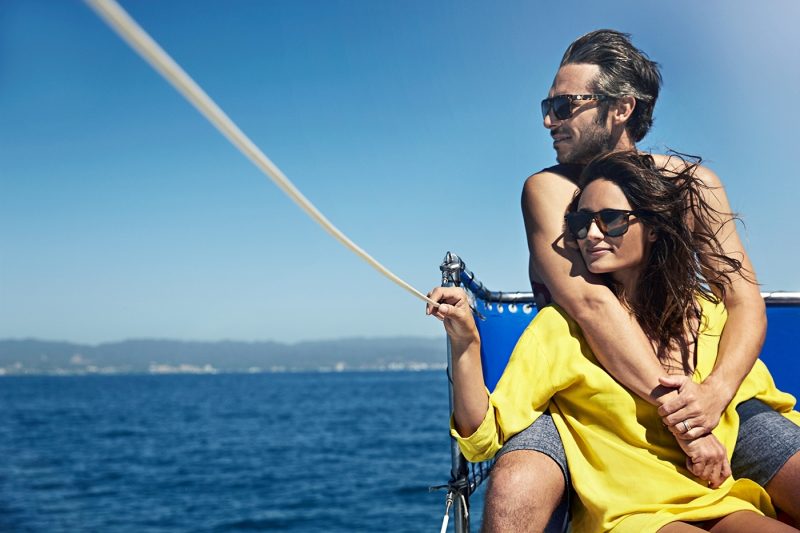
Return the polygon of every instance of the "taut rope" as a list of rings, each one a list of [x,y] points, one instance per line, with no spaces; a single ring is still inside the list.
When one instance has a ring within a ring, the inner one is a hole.
[[[202,89],[136,22],[115,0],[85,0],[88,5],[137,52],[168,81],[240,151],[247,157],[311,218],[337,240],[369,264],[380,273],[415,296],[427,302],[438,306],[438,304],[390,271],[356,244],[330,222],[294,185],[272,161],[253,143]]]

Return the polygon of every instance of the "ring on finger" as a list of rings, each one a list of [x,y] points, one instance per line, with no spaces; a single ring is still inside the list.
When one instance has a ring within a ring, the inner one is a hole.
[[[688,432],[691,428],[691,426],[689,425],[687,420],[685,420],[682,422],[681,423],[683,426],[684,433]]]

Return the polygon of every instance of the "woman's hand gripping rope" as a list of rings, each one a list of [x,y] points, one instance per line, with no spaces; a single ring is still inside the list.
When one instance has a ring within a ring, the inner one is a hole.
[[[448,287],[435,287],[427,296],[438,305],[429,303],[426,307],[426,314],[434,316],[443,322],[450,341],[452,359],[451,364],[451,375],[453,382],[453,415],[455,428],[461,436],[472,435],[482,423],[487,412],[489,398],[483,380],[480,356],[480,337],[474,320],[467,293],[462,288]]]
[[[467,293],[463,289],[454,287],[436,287],[426,295],[429,299],[439,304],[438,308],[430,303],[426,306],[426,314],[431,315],[442,321],[446,331],[454,348],[465,347],[480,340]],[[454,349],[454,351],[462,351],[459,349]]]

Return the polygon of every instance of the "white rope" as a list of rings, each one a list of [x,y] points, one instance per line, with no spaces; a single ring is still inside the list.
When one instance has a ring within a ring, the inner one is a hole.
[[[440,531],[440,533],[446,533],[449,522],[449,514],[445,514]]]
[[[438,304],[390,271],[347,237],[326,218],[294,185],[282,172],[236,125],[202,89],[114,0],[85,0],[88,5],[136,51],[167,80],[237,148],[246,156],[292,200],[330,234],[342,244],[364,260],[380,273],[415,296],[427,302],[438,306]]]
[[[446,533],[449,522],[449,515],[450,511],[453,501],[453,491],[448,491],[446,498],[446,507],[442,523],[440,530],[440,533]]]

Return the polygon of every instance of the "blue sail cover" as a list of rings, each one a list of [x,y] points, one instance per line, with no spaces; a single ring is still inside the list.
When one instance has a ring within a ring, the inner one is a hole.
[[[489,303],[476,298],[475,307],[477,312],[476,321],[481,338],[481,358],[483,367],[484,381],[489,391],[493,391],[503,372],[518,338],[536,314],[536,308],[526,304]],[[771,303],[767,302],[768,327],[767,338],[762,351],[761,358],[769,368],[779,389],[800,399],[800,351],[796,337],[800,331],[800,304]]]
[[[475,319],[481,338],[481,358],[484,381],[489,391],[493,391],[505,368],[518,339],[535,315],[537,311],[536,307],[531,304],[488,303],[476,298],[475,305],[476,314]]]
[[[767,303],[767,310],[768,326],[766,340],[761,353],[761,358],[769,369],[778,388],[793,395],[796,399],[800,399],[800,350],[798,346],[798,333],[800,333],[800,304],[774,304]]]

